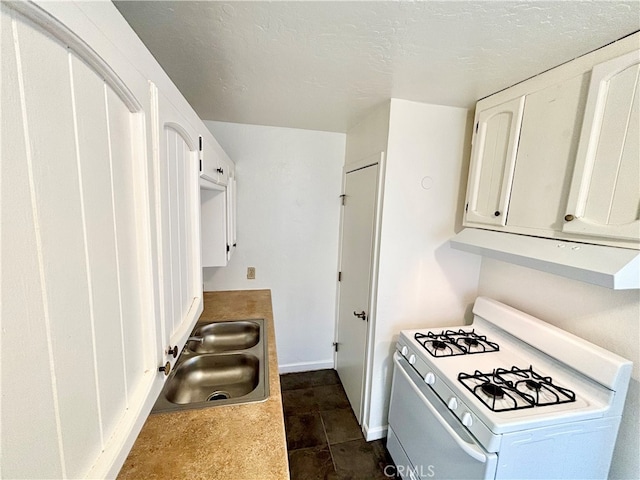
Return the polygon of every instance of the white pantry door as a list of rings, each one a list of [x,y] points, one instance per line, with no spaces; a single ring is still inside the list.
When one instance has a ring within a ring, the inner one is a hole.
[[[372,254],[373,250],[379,164],[375,164],[345,174],[345,199],[343,212],[340,294],[337,333],[336,369],[357,419],[361,423],[362,400],[368,326],[372,267]]]

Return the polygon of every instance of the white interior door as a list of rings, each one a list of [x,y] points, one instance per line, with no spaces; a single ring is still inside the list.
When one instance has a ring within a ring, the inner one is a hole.
[[[379,165],[375,164],[346,174],[342,235],[341,276],[337,334],[338,347],[336,357],[336,368],[355,414],[360,422],[364,373],[366,340],[368,325],[372,263],[372,257],[374,238],[376,197]]]

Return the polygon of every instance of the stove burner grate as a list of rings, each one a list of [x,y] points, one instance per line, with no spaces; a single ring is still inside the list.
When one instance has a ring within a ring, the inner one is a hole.
[[[500,350],[498,344],[490,341],[484,336],[476,334],[474,330],[466,331],[460,328],[458,331],[450,330],[444,330],[439,333],[428,332],[425,334],[417,332],[414,336],[415,340],[419,342],[428,353],[435,357],[443,357],[491,352]]]
[[[514,366],[510,369],[498,368],[489,373],[483,373],[476,370],[473,374],[459,373],[458,380],[482,402],[491,410],[495,412],[516,410],[526,408],[567,403],[575,401],[575,393],[568,389],[554,384],[551,377],[544,377],[535,372],[531,366],[527,369],[522,369]]]

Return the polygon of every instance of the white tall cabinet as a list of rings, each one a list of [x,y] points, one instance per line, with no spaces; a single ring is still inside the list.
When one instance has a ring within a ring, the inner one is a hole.
[[[1,3],[2,39],[0,200],[1,330],[1,447],[0,478],[100,478],[116,476],[165,381],[166,375],[202,310],[199,139],[219,145],[111,3],[104,2]],[[225,187],[234,165],[227,157],[224,172],[214,179]]]

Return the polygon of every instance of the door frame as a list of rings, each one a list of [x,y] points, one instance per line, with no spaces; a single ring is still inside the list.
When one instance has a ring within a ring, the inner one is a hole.
[[[341,192],[344,196],[346,187],[346,175],[350,173],[378,164],[378,171],[374,212],[374,218],[373,245],[371,257],[371,273],[369,281],[368,318],[365,342],[365,355],[360,410],[360,416],[357,420],[363,430],[368,428],[364,421],[369,416],[370,400],[371,371],[373,359],[373,342],[375,329],[380,241],[384,187],[386,172],[386,151],[380,151],[343,167]],[[334,341],[338,342],[338,326],[340,318],[340,289],[341,283],[337,280],[342,264],[344,208],[340,208],[340,213],[338,258],[336,274],[336,299],[334,329]],[[337,365],[337,353],[334,348],[333,357],[334,369]]]

